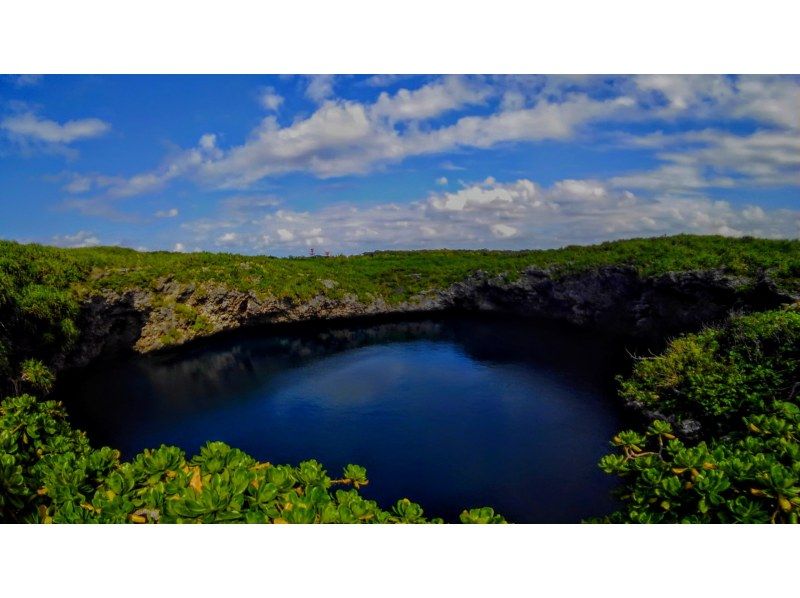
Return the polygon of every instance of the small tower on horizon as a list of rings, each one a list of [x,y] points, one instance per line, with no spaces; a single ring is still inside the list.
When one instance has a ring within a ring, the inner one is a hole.
[[[309,255],[310,257],[314,257],[315,255],[315,250],[312,246],[309,250]]]

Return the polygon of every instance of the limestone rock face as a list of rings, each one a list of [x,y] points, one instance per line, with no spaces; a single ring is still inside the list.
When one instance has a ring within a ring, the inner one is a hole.
[[[490,277],[480,272],[443,293],[449,305],[468,310],[496,311],[566,321],[581,326],[632,336],[657,336],[694,330],[707,323],[722,319],[732,312],[770,309],[795,300],[791,295],[781,292],[773,282],[765,277],[755,280],[729,276],[716,270],[669,273],[654,277],[641,277],[633,267],[609,266],[581,273],[555,277],[550,271],[528,268],[517,281],[508,282],[502,277]]]
[[[353,295],[332,297],[321,294],[304,301],[262,296],[217,285],[182,284],[170,278],[154,281],[150,288],[123,292],[107,292],[90,297],[81,305],[81,338],[71,353],[63,357],[59,365],[69,367],[86,365],[96,358],[130,350],[146,353],[224,331],[263,324],[419,312],[454,311],[488,311],[565,321],[579,326],[637,337],[660,336],[695,330],[707,323],[723,319],[731,312],[769,309],[798,299],[781,291],[766,276],[757,280],[732,277],[716,270],[669,273],[654,277],[641,277],[633,267],[609,266],[574,274],[559,275],[547,270],[529,268],[515,280],[479,272],[445,290],[433,290],[400,303],[389,303],[382,298],[367,301]],[[338,286],[335,281],[325,281],[326,292]]]

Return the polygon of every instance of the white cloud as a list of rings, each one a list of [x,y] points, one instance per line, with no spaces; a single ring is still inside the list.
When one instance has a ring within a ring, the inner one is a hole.
[[[91,177],[77,175],[71,181],[64,186],[64,190],[72,194],[84,193],[88,191],[92,188],[93,180]]]
[[[281,228],[276,231],[278,236],[280,240],[285,242],[294,240],[295,236],[292,232],[286,229]]]
[[[411,75],[381,74],[371,76],[364,81],[364,84],[370,87],[387,87],[401,80],[406,79],[411,77]]]
[[[727,178],[707,178],[696,164],[670,164],[661,166],[653,170],[612,177],[610,181],[614,186],[640,190],[642,189],[672,192],[695,190],[711,187],[731,187],[735,185],[733,179]]]
[[[200,137],[197,147],[180,152],[166,160],[160,167],[152,171],[140,173],[127,178],[123,177],[110,177],[99,175],[89,175],[82,177],[79,187],[98,189],[103,189],[105,198],[113,200],[135,196],[159,190],[172,180],[196,171],[206,163],[221,156],[221,152],[216,146],[216,134],[205,134]],[[80,202],[73,202],[73,205],[81,205]],[[96,198],[98,202],[103,198]]]
[[[800,86],[795,77],[757,75],[733,77],[705,75],[641,75],[634,78],[635,85],[643,92],[656,92],[665,99],[667,105],[658,112],[661,116],[676,116],[688,113],[694,118],[724,117],[733,118],[750,118],[766,123],[794,129],[800,128]]]
[[[262,107],[269,111],[276,112],[284,101],[284,98],[275,91],[271,86],[262,91],[259,100]]]
[[[310,99],[317,103],[321,103],[332,96],[334,92],[335,79],[335,75],[311,75],[308,79],[305,95]]]
[[[662,150],[655,155],[666,163],[653,170],[612,178],[615,184],[637,188],[668,190],[687,190],[711,187],[731,187],[744,184],[758,186],[800,185],[800,135],[794,132],[761,130],[748,135],[738,135],[723,131],[708,129],[668,135],[660,133],[637,137],[622,137],[623,145],[658,148]]]
[[[496,237],[501,238],[509,238],[514,236],[519,232],[516,228],[512,226],[500,223],[491,225],[490,229],[492,234]]]
[[[239,240],[239,235],[234,232],[228,232],[221,235],[215,240],[218,245],[227,245],[236,244]]]
[[[483,104],[494,91],[489,87],[460,76],[448,76],[414,90],[401,89],[391,96],[386,92],[381,93],[378,99],[370,108],[371,116],[378,118],[387,118],[392,121],[416,121],[431,118],[468,105]]]
[[[72,235],[57,235],[52,238],[52,243],[58,246],[71,248],[82,247],[90,247],[99,245],[101,240],[93,233],[82,230]]]
[[[14,77],[14,83],[16,87],[31,87],[39,85],[43,79],[43,75],[31,74],[21,74]]]
[[[185,245],[179,242],[174,244],[172,251],[175,252],[185,252],[186,250]]]
[[[203,134],[198,143],[199,147],[203,150],[210,151],[214,149],[216,145],[217,138],[215,134]]]
[[[444,186],[448,184],[448,178],[443,176],[436,179],[436,184],[442,186]]]
[[[0,122],[0,128],[14,138],[24,139],[53,144],[68,144],[77,140],[101,136],[110,130],[110,124],[96,118],[91,118],[67,121],[62,124],[52,120],[39,118],[32,111],[7,117]]]
[[[172,208],[167,210],[160,210],[155,212],[155,216],[158,218],[173,218],[178,216],[179,212],[178,208]]]

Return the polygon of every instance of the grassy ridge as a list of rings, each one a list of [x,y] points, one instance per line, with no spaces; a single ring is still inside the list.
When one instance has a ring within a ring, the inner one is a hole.
[[[144,252],[112,247],[65,249],[0,242],[0,275],[9,270],[28,269],[29,278],[43,279],[44,284],[61,288],[71,287],[84,291],[107,289],[145,288],[157,279],[168,276],[185,283],[217,283],[241,290],[250,290],[279,297],[309,298],[323,290],[323,279],[337,282],[334,293],[351,293],[363,298],[382,297],[389,302],[404,300],[420,292],[447,287],[477,270],[514,277],[527,267],[551,268],[558,272],[574,272],[605,265],[631,265],[645,275],[700,269],[721,269],[733,274],[752,275],[767,269],[777,282],[797,288],[800,284],[800,241],[781,241],[748,238],[734,239],[716,236],[680,236],[618,241],[591,246],[570,246],[562,249],[522,251],[478,251],[456,250],[390,251],[326,258],[280,258],[203,252],[197,253]]]

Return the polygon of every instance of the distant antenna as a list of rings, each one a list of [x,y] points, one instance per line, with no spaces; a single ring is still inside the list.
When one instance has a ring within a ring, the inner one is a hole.
[[[310,257],[314,257],[315,255],[315,250],[313,247],[309,249],[309,253]]]

